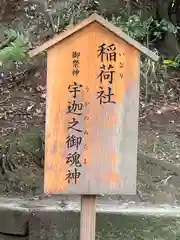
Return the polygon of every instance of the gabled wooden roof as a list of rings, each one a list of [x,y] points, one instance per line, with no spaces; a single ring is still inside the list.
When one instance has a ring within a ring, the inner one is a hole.
[[[36,55],[48,49],[54,45],[68,37],[74,33],[80,30],[85,27],[94,22],[97,22],[116,35],[125,41],[129,44],[133,46],[141,52],[143,53],[150,58],[155,61],[158,61],[159,57],[159,56],[154,53],[147,48],[142,45],[138,42],[136,41],[126,34],[119,28],[115,26],[106,20],[102,17],[97,14],[94,13],[88,18],[84,20],[80,23],[70,28],[66,31],[62,33],[61,33],[50,40],[41,45],[34,49],[28,52],[31,57]]]

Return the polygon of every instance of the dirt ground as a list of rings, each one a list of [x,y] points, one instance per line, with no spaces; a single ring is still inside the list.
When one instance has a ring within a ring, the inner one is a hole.
[[[144,123],[140,123],[139,128],[139,144],[138,167],[138,195],[141,201],[145,201],[156,204],[178,204],[180,199],[180,185],[179,181],[180,175],[180,137],[179,133],[180,129],[180,119],[179,110],[178,108],[175,110],[169,110],[168,112],[160,114],[160,111],[152,116],[150,120]]]
[[[46,69],[38,70],[24,73],[13,78],[13,83],[11,80],[5,81],[1,80],[0,89],[0,145],[1,153],[0,164],[1,168],[0,177],[0,195],[9,196],[32,197],[43,194],[43,164],[42,160],[43,154],[39,140],[44,129],[45,115],[46,82],[45,77]],[[138,185],[137,196],[128,198],[133,201],[160,204],[178,204],[180,200],[180,105],[176,104],[166,104],[162,103],[152,107],[153,110],[149,112],[146,118],[140,118],[139,123]],[[9,144],[8,152],[6,152],[6,146]],[[125,196],[121,199],[127,199]]]

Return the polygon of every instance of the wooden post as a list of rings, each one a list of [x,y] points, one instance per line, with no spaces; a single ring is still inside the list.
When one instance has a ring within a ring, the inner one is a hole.
[[[96,196],[94,195],[83,195],[81,198],[81,206],[80,225],[80,240],[95,240],[96,224]]]

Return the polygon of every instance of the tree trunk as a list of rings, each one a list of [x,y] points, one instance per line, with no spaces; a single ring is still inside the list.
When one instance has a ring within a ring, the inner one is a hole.
[[[157,45],[158,49],[166,56],[170,58],[173,58],[179,54],[179,45],[177,40],[175,34],[174,34],[170,32],[166,32],[166,34],[163,40],[164,41],[159,41]],[[164,19],[167,21],[170,21],[169,16],[169,8],[171,4],[172,6],[172,0],[165,0],[167,1],[161,0],[157,0],[157,16],[156,14],[157,19],[161,20]]]
[[[132,12],[132,0],[127,0],[127,4],[128,16],[130,16]]]

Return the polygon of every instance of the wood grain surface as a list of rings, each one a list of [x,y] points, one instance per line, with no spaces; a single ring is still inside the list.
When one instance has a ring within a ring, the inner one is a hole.
[[[117,194],[136,194],[137,145],[138,121],[139,91],[139,72],[140,52],[97,22],[94,22],[57,44],[48,50],[47,77],[47,96],[46,129],[45,164],[45,171],[44,192],[50,194],[88,194],[93,195],[106,194],[110,195]],[[102,62],[100,55],[98,58],[98,49],[104,43],[106,47],[112,44],[116,47],[116,61],[104,58]],[[108,103],[100,104],[100,100],[97,93],[104,89],[105,98],[100,99],[107,102],[107,93],[110,86],[113,94],[112,99],[115,103]],[[68,104],[72,103],[76,100],[76,108],[83,106],[82,115],[67,114]],[[80,53],[78,57],[79,65],[79,74],[73,76],[73,61],[78,59],[72,57],[73,52]],[[67,138],[73,135],[79,139],[79,147],[75,146],[68,149],[67,144]],[[79,123],[75,126],[83,132],[80,132],[69,129],[69,123],[73,121],[73,117]],[[77,97],[73,98],[73,92],[69,92],[76,83],[78,86],[82,85],[77,93]],[[104,66],[106,73],[101,85],[98,76]],[[67,160],[68,156],[72,156],[76,151],[76,159],[71,167],[72,159]],[[112,84],[107,76],[110,72],[110,70],[114,71]],[[66,179],[71,172],[71,179]]]

